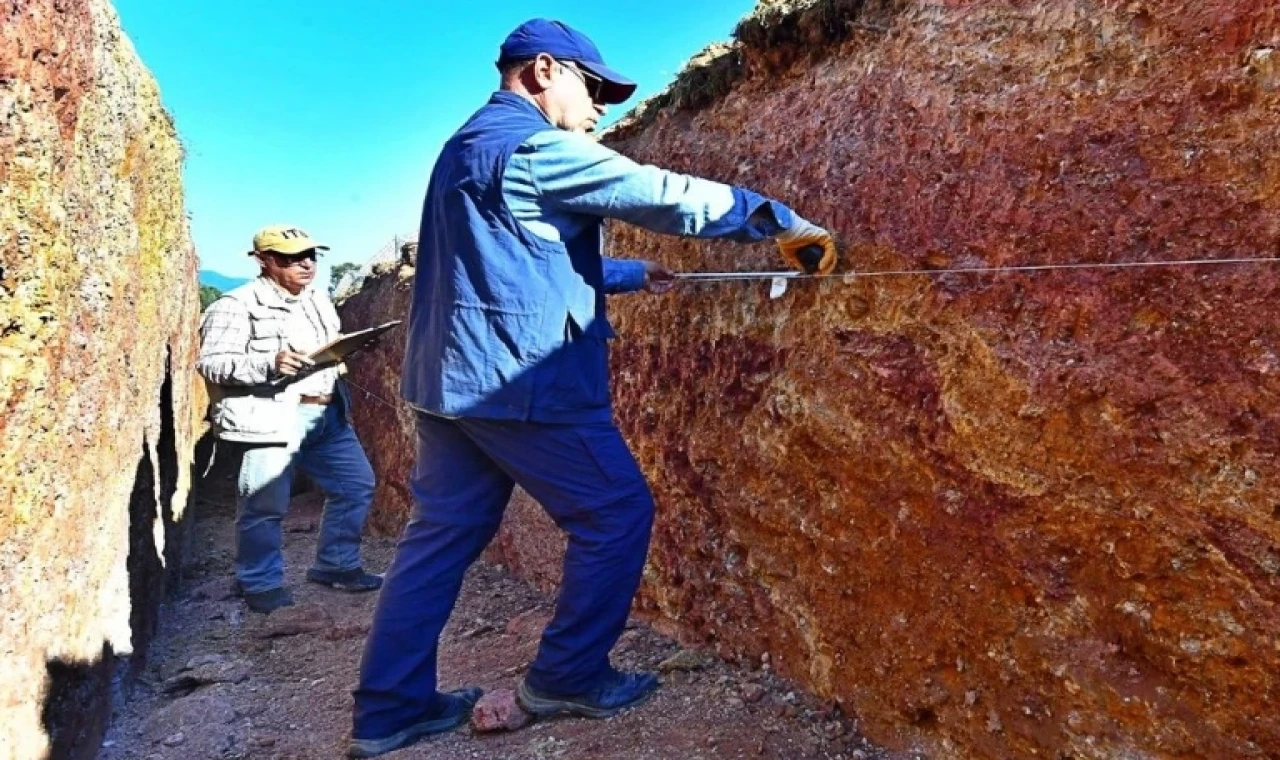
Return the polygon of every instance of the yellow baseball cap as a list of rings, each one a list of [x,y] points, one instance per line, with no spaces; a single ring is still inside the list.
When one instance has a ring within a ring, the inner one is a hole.
[[[296,255],[311,250],[329,250],[329,246],[318,243],[308,233],[301,229],[290,225],[270,225],[259,230],[253,239],[253,248],[248,255],[263,252],[273,252],[285,255]]]

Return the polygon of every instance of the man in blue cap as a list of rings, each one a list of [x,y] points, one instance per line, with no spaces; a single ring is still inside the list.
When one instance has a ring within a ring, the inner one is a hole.
[[[599,719],[647,699],[659,685],[652,673],[621,673],[612,668],[608,654],[623,630],[645,561],[655,505],[645,480],[613,420],[608,386],[606,294],[669,288],[673,274],[654,262],[617,260],[602,256],[602,221],[612,217],[659,233],[750,242],[775,239],[786,259],[799,268],[797,251],[816,244],[823,252],[816,271],[829,274],[837,260],[832,236],[785,207],[750,191],[637,164],[589,138],[608,106],[626,101],[637,86],[607,66],[589,38],[559,22],[536,18],[513,30],[500,49],[501,89],[446,143],[433,170],[424,206],[401,394],[417,413],[418,456],[410,482],[416,504],[385,580],[365,649],[355,701],[351,757],[373,757],[465,723],[481,692],[475,687],[444,693],[437,690],[437,641],[456,601],[465,572],[495,535],[513,486],[518,483],[539,502],[569,538],[556,610],[517,696],[522,708],[537,716],[568,713]]]

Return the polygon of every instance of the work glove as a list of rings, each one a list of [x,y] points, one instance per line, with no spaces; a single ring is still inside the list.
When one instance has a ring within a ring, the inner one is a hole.
[[[788,229],[776,235],[775,239],[785,260],[795,268],[809,274],[827,275],[835,268],[838,258],[835,242],[830,233],[797,215],[793,215],[793,222]]]
[[[659,294],[669,292],[676,282],[674,273],[662,265],[656,262],[645,260],[645,281],[644,288],[647,292]]]

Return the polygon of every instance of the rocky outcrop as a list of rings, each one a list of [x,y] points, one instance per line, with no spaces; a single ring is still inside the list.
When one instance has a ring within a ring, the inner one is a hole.
[[[198,308],[195,255],[189,238],[181,182],[182,149],[150,74],[143,68],[106,0],[13,0],[0,5],[0,362],[0,608],[5,618],[0,630],[0,758],[94,757],[101,737],[115,656],[142,652],[154,626],[167,568],[176,566],[197,415],[192,378]]]
[[[415,458],[416,441],[413,411],[399,401],[399,379],[404,353],[404,334],[402,326],[386,334],[370,347],[352,357],[347,363],[347,379],[352,392],[354,422],[371,464],[378,476],[369,527],[384,534],[398,532],[410,515],[412,500],[407,481]],[[406,319],[412,298],[412,268],[408,266],[385,267],[365,278],[360,289],[337,305],[343,328],[347,332],[374,326],[395,319]]]
[[[941,274],[942,269],[1276,256],[1280,236],[1278,11],[1262,0],[1173,4],[1047,0],[1028,2],[766,2],[739,27],[736,43],[716,49],[606,139],[634,159],[754,188],[785,201],[842,237],[847,265],[863,273],[936,270],[931,274],[799,280],[777,301],[760,284],[698,284],[668,296],[615,298],[614,388],[619,419],[653,485],[660,511],[640,606],[646,615],[729,657],[760,659],[840,702],[876,740],[945,757],[1280,757],[1280,477],[1280,331],[1272,315],[1280,271],[1271,264]],[[774,248],[672,240],[615,224],[609,246],[619,255],[655,259],[680,270],[774,270],[782,267]],[[520,567],[522,542],[548,546],[547,525],[533,521],[529,534],[506,540]]]

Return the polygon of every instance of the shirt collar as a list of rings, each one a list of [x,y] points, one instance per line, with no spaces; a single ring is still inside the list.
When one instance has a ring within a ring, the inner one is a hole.
[[[258,287],[259,301],[265,305],[279,304],[290,305],[311,297],[310,286],[306,287],[296,296],[288,292],[272,280],[264,275],[260,275],[258,279]]]
[[[498,90],[493,93],[490,100],[490,104],[502,104],[513,105],[537,115],[550,126],[551,121],[534,100],[511,90]]]

